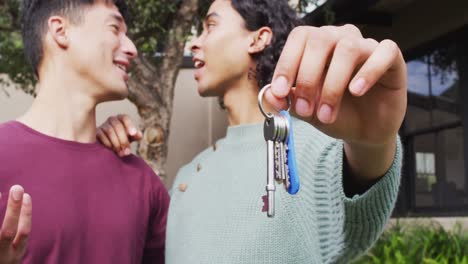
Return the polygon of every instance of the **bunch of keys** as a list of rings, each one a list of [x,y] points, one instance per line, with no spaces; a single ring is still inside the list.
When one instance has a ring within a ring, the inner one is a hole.
[[[278,114],[266,113],[263,107],[263,96],[266,90],[270,88],[272,84],[267,84],[260,92],[258,96],[258,102],[260,110],[265,117],[264,128],[264,137],[267,144],[267,183],[266,187],[267,195],[267,217],[273,217],[275,213],[275,196],[276,186],[275,181],[283,184],[289,194],[296,194],[299,190],[299,179],[297,171],[291,117],[289,113],[289,109],[291,105],[291,99],[288,95],[288,110],[279,112]]]

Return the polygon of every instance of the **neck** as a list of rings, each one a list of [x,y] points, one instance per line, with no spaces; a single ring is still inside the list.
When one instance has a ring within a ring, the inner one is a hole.
[[[223,99],[227,110],[229,126],[243,125],[263,122],[265,118],[260,111],[258,104],[257,97],[260,90],[255,80],[246,80],[240,82],[226,90]],[[265,110],[272,113],[273,108],[264,101]]]
[[[31,107],[18,121],[30,127],[35,130],[47,135],[61,139],[85,143],[92,143],[96,141],[96,130],[95,111],[97,103],[92,97],[84,93],[86,84],[84,81],[65,74],[49,74],[42,77],[38,86],[38,94]]]

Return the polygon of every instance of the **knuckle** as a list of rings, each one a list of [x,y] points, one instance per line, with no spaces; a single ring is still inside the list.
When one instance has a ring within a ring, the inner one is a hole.
[[[126,123],[129,122],[131,122],[131,120],[128,115],[124,114],[119,114],[117,118],[119,119],[117,120],[120,120]]]
[[[124,122],[129,124],[133,124],[133,123],[129,116],[125,115],[122,117],[122,119]]]
[[[111,126],[109,124],[105,124],[102,128],[103,131],[108,135],[112,134],[113,130]]]
[[[28,239],[30,234],[29,230],[20,230],[17,235],[20,240],[26,240]]]
[[[31,208],[26,208],[26,209],[22,211],[22,217],[25,217],[29,219],[32,218],[32,212]]]
[[[4,241],[9,242],[13,241],[17,233],[11,230],[6,229],[2,229],[1,231],[0,229],[0,240]]]
[[[309,35],[312,37],[309,37],[309,42],[315,43],[320,46],[326,46],[333,42],[333,38],[331,33],[327,30],[320,29],[322,30],[315,30],[313,34]]]
[[[296,27],[291,31],[290,36],[294,36],[293,37],[302,35],[303,34],[305,33],[303,32],[307,32],[308,28],[307,26],[298,26]]]
[[[341,39],[337,44],[337,50],[338,48],[341,52],[350,53],[354,53],[359,50],[359,46],[356,40],[351,38],[343,38],[345,39]]]
[[[325,25],[318,28],[323,32],[327,32],[329,34],[335,34],[337,32],[337,28],[338,27],[329,25]]]
[[[366,38],[365,41],[373,45],[377,45],[380,43],[378,41],[372,38]]]
[[[332,89],[331,91],[330,89],[328,90],[323,92],[323,101],[324,101],[332,105],[335,105],[336,103],[340,99],[342,95],[340,91],[338,90]]]
[[[110,123],[112,126],[116,126],[121,123],[120,122],[116,117],[115,117],[111,117],[110,122]]]
[[[342,28],[345,32],[357,35],[362,36],[360,29],[356,26],[352,24],[346,24],[342,26]]]
[[[397,44],[393,41],[388,39],[385,39],[381,41],[380,44],[386,47],[389,51],[390,52],[395,56],[399,52],[399,48]]]
[[[306,91],[315,86],[317,84],[312,80],[307,78],[301,77],[299,77],[296,82],[296,87],[301,90],[304,91]]]
[[[308,37],[312,37],[316,35],[321,31],[320,28],[312,27],[307,27],[305,30],[306,33]]]

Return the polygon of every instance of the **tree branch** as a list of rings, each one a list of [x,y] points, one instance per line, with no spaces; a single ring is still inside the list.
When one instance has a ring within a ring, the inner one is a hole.
[[[0,26],[0,31],[5,32],[11,32],[15,30],[13,27],[8,27],[1,25]]]
[[[185,44],[185,39],[189,34],[193,24],[194,18],[196,17],[199,3],[199,0],[183,0],[176,14],[169,32],[164,52],[164,56],[161,65],[161,72],[166,72],[166,75],[161,77],[164,78],[163,84],[174,86],[178,75],[180,66],[182,63]],[[172,105],[174,93],[174,89],[170,89],[170,87],[160,87],[160,92],[164,102],[171,103],[167,107],[172,109]]]
[[[132,75],[129,81],[129,98],[137,107],[142,108],[142,107],[146,108],[151,107],[155,100],[159,101],[156,94],[153,90],[154,85],[158,82],[153,78],[158,75],[157,70],[151,63],[147,62],[145,56],[141,54],[136,58],[134,59],[132,64],[133,68],[132,71]]]

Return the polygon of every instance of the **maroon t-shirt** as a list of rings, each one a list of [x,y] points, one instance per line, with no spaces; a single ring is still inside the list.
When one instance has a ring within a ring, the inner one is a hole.
[[[121,158],[98,143],[85,144],[57,139],[40,133],[18,122],[0,123],[0,192],[4,194],[0,202],[0,223],[3,221],[8,193],[11,186],[17,184],[22,185],[32,198],[33,209],[32,230],[23,263],[98,264],[164,263],[164,254],[165,234],[169,196],[161,181],[142,160],[134,156]]]

